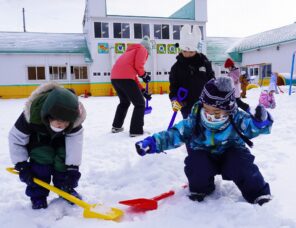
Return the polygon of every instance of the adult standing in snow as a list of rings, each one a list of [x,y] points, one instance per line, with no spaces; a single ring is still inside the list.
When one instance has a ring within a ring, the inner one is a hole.
[[[195,24],[191,32],[191,25],[184,25],[180,32],[180,41],[179,46],[181,50],[179,54],[176,58],[177,60],[172,67],[170,71],[169,81],[170,83],[170,90],[169,97],[171,101],[173,111],[177,111],[181,110],[183,118],[187,118],[191,111],[191,109],[195,102],[197,102],[204,86],[210,79],[214,78],[214,72],[210,62],[204,54],[198,52],[198,48],[201,43],[201,33],[199,27]],[[188,94],[186,98],[180,103],[177,99],[177,95],[179,87],[182,87],[188,90]]]
[[[51,183],[51,175],[53,178],[53,185],[75,196],[80,198],[80,195],[73,189],[77,187],[81,175],[79,171],[79,167],[81,163],[83,134],[82,123],[86,117],[86,113],[82,104],[78,101],[78,97],[71,91],[60,86],[57,83],[52,82],[42,85],[35,90],[27,100],[24,111],[17,120],[9,133],[9,147],[11,159],[16,168],[19,172],[20,181],[27,183],[26,195],[30,197],[33,209],[47,208],[47,197],[50,191],[32,182],[34,177],[38,178],[47,183]]]
[[[232,59],[229,58],[225,60],[224,67],[228,69],[229,70],[228,75],[230,77],[231,77],[234,83],[235,91],[235,96],[238,107],[247,112],[251,111],[249,105],[241,100],[241,94],[240,89],[241,91],[240,76],[240,72],[239,68],[236,67]]]
[[[142,40],[140,44],[135,44],[129,45],[125,53],[120,56],[114,65],[111,72],[111,82],[118,95],[120,102],[117,107],[115,115],[112,126],[112,133],[117,133],[123,131],[123,125],[130,103],[134,104],[134,108],[131,120],[129,132],[131,137],[137,136],[143,134],[145,103],[144,96],[147,100],[151,100],[151,94],[143,88],[138,79],[138,75],[146,84],[152,79],[146,71],[145,72],[144,66],[148,58],[148,55],[151,55],[152,47],[151,41],[147,35]]]
[[[235,91],[232,80],[228,77],[222,76],[211,80],[206,84],[200,97],[200,101],[193,106],[192,111],[188,118],[181,121],[168,130],[156,133],[136,143],[136,148],[139,155],[143,156],[147,154],[159,153],[171,149],[177,148],[186,143],[192,148],[192,152],[188,154],[185,160],[185,173],[188,179],[190,192],[189,198],[194,201],[203,201],[206,196],[212,193],[215,189],[215,184],[214,179],[216,175],[221,174],[224,180],[231,180],[235,183],[242,193],[243,197],[250,203],[255,203],[261,205],[267,202],[271,199],[269,184],[265,182],[263,177],[258,168],[254,163],[254,157],[250,152],[246,145],[252,146],[250,139],[256,137],[260,134],[269,134],[273,122],[272,117],[263,106],[258,105],[254,116],[238,109],[234,94]]]

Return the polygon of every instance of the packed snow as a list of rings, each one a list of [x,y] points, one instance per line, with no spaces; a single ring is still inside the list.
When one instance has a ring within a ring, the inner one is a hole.
[[[124,124],[124,132],[111,134],[111,125],[118,101],[118,97],[98,97],[80,98],[88,113],[84,126],[85,132],[84,142],[83,161],[80,168],[82,175],[77,191],[82,194],[84,201],[90,204],[102,203],[107,207],[121,208],[126,214],[118,221],[111,221],[83,218],[83,208],[70,205],[55,194],[51,192],[48,198],[49,205],[48,209],[32,210],[30,200],[25,194],[25,184],[21,183],[16,175],[7,172],[4,168],[12,166],[8,150],[8,132],[23,109],[26,99],[18,99],[0,100],[1,113],[0,128],[2,150],[0,164],[1,168],[0,183],[0,221],[1,227],[10,228],[28,227],[33,228],[97,227],[118,228],[126,227],[131,228],[190,227],[269,227],[296,227],[296,215],[295,211],[296,199],[295,195],[296,183],[295,177],[296,165],[296,151],[294,147],[296,143],[295,131],[296,121],[296,100],[295,87],[291,96],[288,95],[288,86],[281,86],[284,93],[276,94],[277,107],[270,111],[274,119],[274,125],[271,134],[260,136],[254,140],[254,147],[251,152],[257,157],[255,161],[271,188],[273,200],[261,207],[247,203],[243,198],[237,187],[231,182],[222,180],[218,175],[215,180],[216,188],[215,192],[200,203],[191,201],[187,197],[188,189],[182,187],[187,181],[183,170],[186,153],[185,146],[159,154],[149,155],[141,157],[137,154],[134,146],[135,142],[142,139],[152,133],[167,129],[172,114],[168,94],[154,95],[150,104],[153,108],[152,113],[145,116],[145,136],[130,138],[128,133],[132,109],[132,105]],[[175,190],[175,195],[158,202],[158,209],[153,211],[141,212],[132,211],[128,206],[118,204],[119,201],[137,198],[151,198],[170,190]],[[246,101],[253,107],[257,105],[260,92],[259,88],[248,90]],[[176,121],[180,121],[182,115],[178,114]]]

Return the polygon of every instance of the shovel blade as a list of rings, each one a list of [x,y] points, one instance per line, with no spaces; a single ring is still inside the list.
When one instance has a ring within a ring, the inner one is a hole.
[[[118,203],[122,204],[133,207],[133,208],[146,211],[147,210],[154,210],[158,208],[158,204],[156,200],[141,198],[137,199],[135,199],[129,200],[121,201]]]
[[[152,112],[152,108],[153,107],[149,106],[145,108],[145,110],[144,114],[150,114]]]
[[[92,205],[91,205],[87,208],[84,209],[83,216],[86,218],[94,218],[108,220],[118,220],[124,213],[123,211],[117,208],[111,208],[104,206],[101,204],[94,204]]]

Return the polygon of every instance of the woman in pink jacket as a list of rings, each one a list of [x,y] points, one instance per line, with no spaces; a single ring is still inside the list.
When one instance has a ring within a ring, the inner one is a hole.
[[[232,78],[234,83],[235,91],[235,96],[238,107],[247,112],[251,111],[249,105],[241,100],[241,86],[239,78],[240,78],[240,72],[239,68],[235,67],[234,62],[229,58],[225,61],[224,66],[226,69],[227,67],[229,71],[228,76]]]
[[[112,133],[117,133],[123,131],[123,125],[130,103],[134,104],[134,108],[131,120],[130,127],[130,136],[133,137],[143,134],[145,103],[144,97],[149,100],[151,99],[151,95],[143,88],[139,81],[138,77],[142,78],[142,79],[146,84],[152,79],[145,70],[144,66],[152,50],[152,46],[149,37],[145,36],[140,44],[133,44],[128,47],[125,53],[120,56],[114,65],[111,72],[111,82],[118,95],[120,102],[117,107],[115,115],[112,126]]]

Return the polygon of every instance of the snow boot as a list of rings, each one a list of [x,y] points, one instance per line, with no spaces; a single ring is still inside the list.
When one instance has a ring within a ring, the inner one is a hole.
[[[47,202],[46,197],[42,197],[34,198],[32,196],[31,200],[32,204],[32,209],[40,209],[44,208],[44,209],[48,207],[48,206]]]
[[[262,195],[255,199],[254,204],[257,204],[261,206],[266,203],[272,200],[272,196],[270,195]]]
[[[207,194],[203,193],[190,192],[190,194],[188,196],[190,200],[195,201],[202,202],[206,196],[206,195]]]
[[[125,129],[122,127],[120,128],[112,127],[111,132],[114,133],[118,133],[123,131]]]

